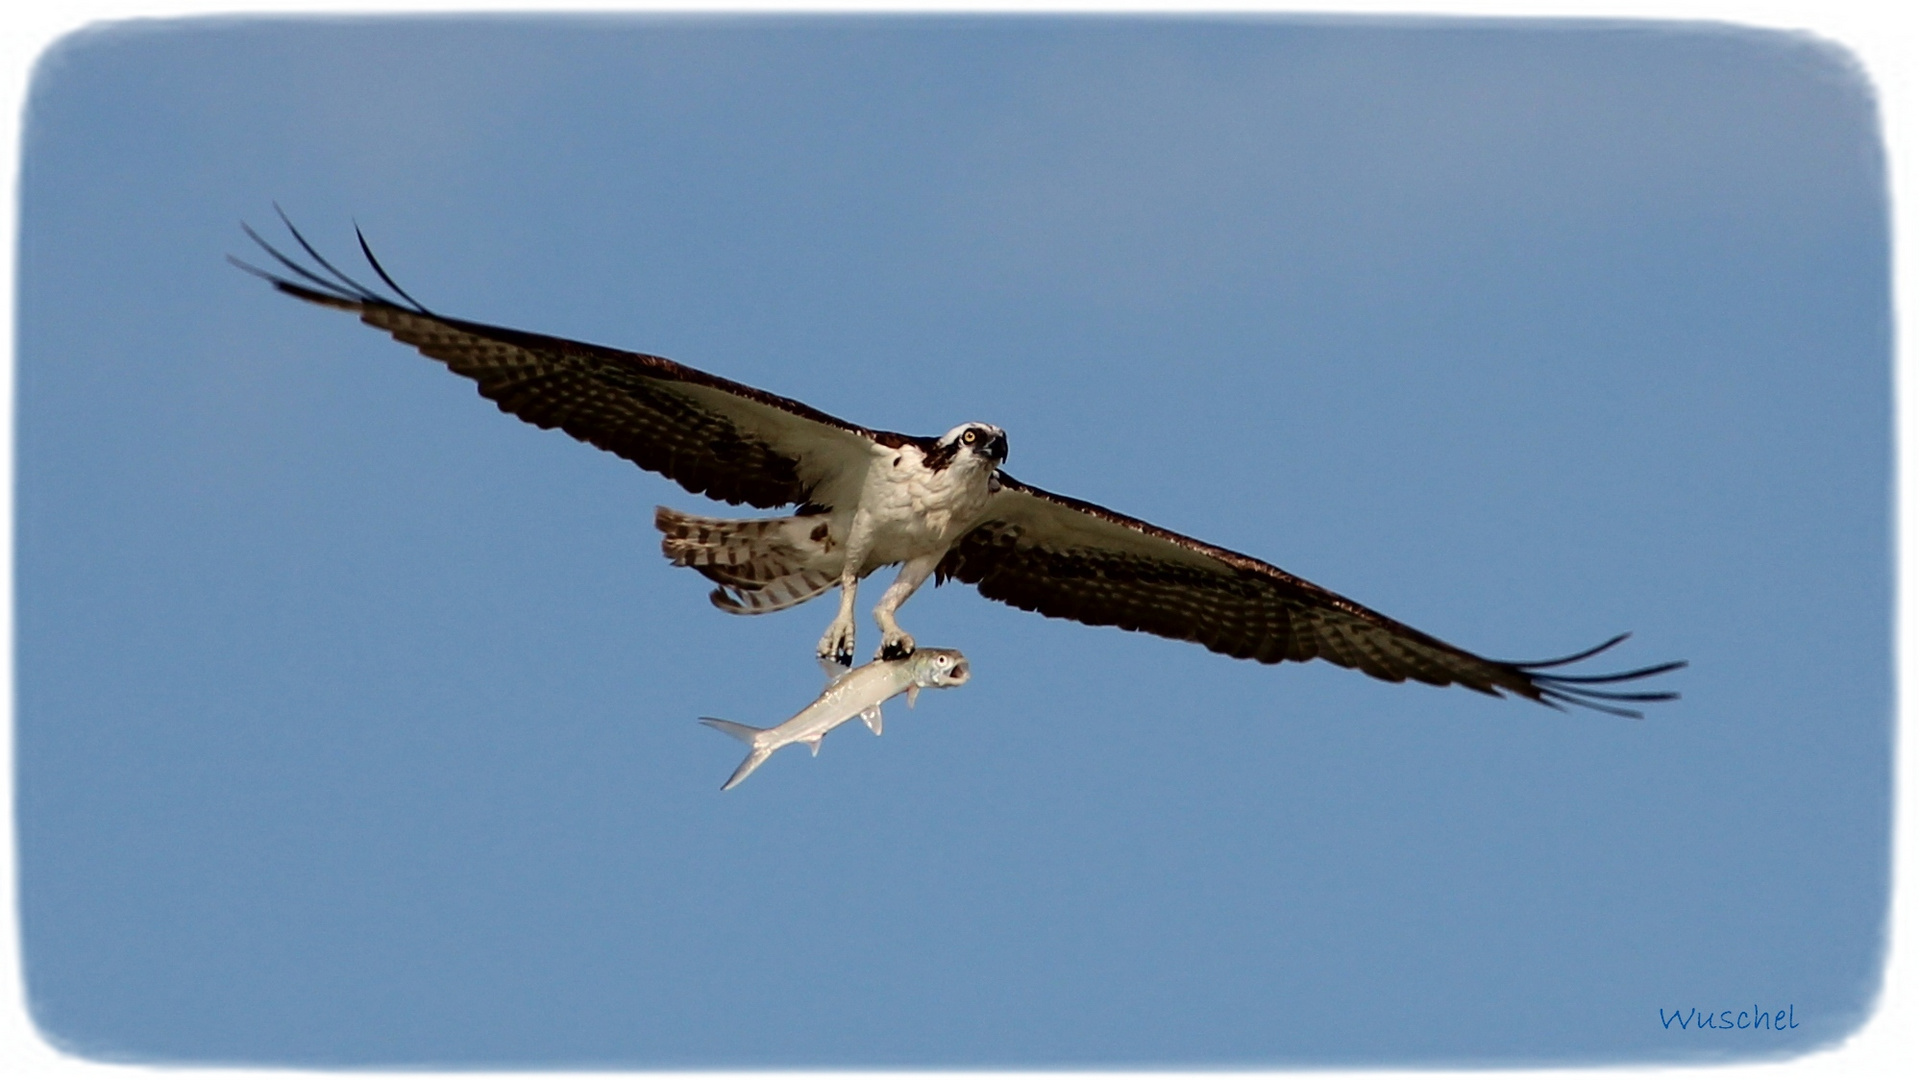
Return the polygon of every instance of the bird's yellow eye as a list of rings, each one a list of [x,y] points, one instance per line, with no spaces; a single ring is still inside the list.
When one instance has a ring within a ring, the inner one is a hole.
[[[978,434],[975,430],[969,429],[962,435],[963,442],[970,445],[976,442],[978,438]]]

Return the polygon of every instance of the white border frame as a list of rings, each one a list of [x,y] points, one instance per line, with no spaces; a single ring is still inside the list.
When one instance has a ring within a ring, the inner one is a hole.
[[[1048,12],[1247,12],[1355,15],[1630,18],[1663,21],[1714,21],[1761,28],[1804,31],[1840,44],[1857,57],[1876,89],[1891,176],[1895,330],[1896,714],[1893,924],[1883,988],[1873,1016],[1859,1032],[1837,1047],[1781,1063],[1607,1069],[1501,1070],[1502,1077],[1669,1075],[1710,1069],[1729,1080],[1793,1077],[1893,1077],[1920,1068],[1920,1037],[1911,931],[1916,919],[1915,893],[1908,878],[1916,855],[1915,803],[1902,799],[1898,778],[1920,775],[1920,753],[1913,741],[1897,739],[1910,710],[1901,689],[1920,658],[1913,579],[1900,572],[1915,553],[1915,441],[1900,437],[1913,428],[1908,392],[1912,353],[1899,334],[1899,313],[1917,310],[1914,237],[1901,229],[1900,211],[1920,198],[1913,161],[1920,152],[1920,19],[1891,0],[1324,0],[1320,3],[1221,1],[1201,4],[1048,0]],[[7,184],[9,212],[0,216],[0,327],[12,353],[21,119],[34,63],[54,41],[92,22],[218,14],[564,11],[821,12],[961,11],[1033,13],[1037,7],[1012,0],[930,3],[864,1],[835,4],[766,0],[756,3],[690,0],[680,3],[526,0],[413,0],[407,4],[384,0],[250,0],[230,6],[183,0],[25,0],[0,16],[0,86],[0,172]],[[157,1071],[155,1066],[94,1063],[62,1054],[41,1038],[28,1017],[20,968],[14,852],[12,739],[13,679],[13,487],[7,482],[0,509],[0,706],[8,737],[0,745],[0,1030],[0,1070],[10,1077],[89,1080]],[[0,475],[13,479],[13,364],[0,371]],[[285,1074],[282,1070],[165,1067],[170,1078],[240,1080]],[[1389,1077],[1402,1072],[1346,1070],[1344,1077]],[[417,1077],[417,1073],[354,1072],[355,1077]],[[1421,1071],[1428,1076],[1473,1076],[1474,1070]],[[948,1073],[954,1076],[1053,1074]],[[1179,1074],[1126,1073],[1129,1078]],[[526,1076],[565,1076],[569,1073],[521,1073]]]

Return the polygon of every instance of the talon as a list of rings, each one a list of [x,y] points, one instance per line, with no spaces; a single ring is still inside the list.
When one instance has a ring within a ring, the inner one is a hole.
[[[816,654],[823,662],[837,663],[842,669],[851,668],[853,659],[854,636],[850,629],[844,629],[831,626],[827,634],[820,641]]]
[[[877,658],[884,660],[894,660],[903,659],[913,654],[915,650],[915,643],[911,637],[904,635],[884,641]]]

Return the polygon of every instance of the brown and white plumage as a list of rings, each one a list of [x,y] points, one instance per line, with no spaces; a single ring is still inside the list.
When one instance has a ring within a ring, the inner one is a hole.
[[[1044,615],[1191,641],[1232,657],[1271,663],[1322,658],[1390,682],[1413,680],[1439,686],[1456,683],[1483,692],[1509,691],[1532,700],[1603,707],[1592,699],[1645,702],[1672,699],[1671,693],[1617,693],[1581,688],[1639,679],[1676,669],[1682,661],[1602,676],[1550,676],[1545,670],[1585,659],[1624,640],[1625,634],[1575,656],[1536,662],[1492,660],[1467,652],[1260,560],[1188,537],[1089,503],[1034,488],[1003,474],[987,519],[954,546],[938,568],[940,576],[975,585],[986,597]]]
[[[691,492],[760,508],[798,507],[792,517],[743,521],[703,518],[661,508],[656,518],[667,557],[714,580],[716,606],[742,615],[793,607],[841,583],[842,609],[821,643],[821,654],[850,660],[854,583],[878,567],[899,562],[903,572],[874,613],[883,630],[882,655],[912,652],[912,641],[892,620],[893,611],[930,575],[975,585],[988,598],[1045,615],[1191,641],[1226,655],[1272,663],[1320,658],[1393,682],[1410,680],[1638,716],[1622,705],[1673,699],[1674,693],[1606,689],[1684,666],[1680,661],[1599,676],[1550,675],[1549,671],[1613,647],[1625,634],[1577,655],[1541,662],[1496,661],[1460,649],[1257,559],[1017,481],[998,469],[1007,449],[1004,434],[990,425],[964,425],[937,440],[856,426],[798,402],[657,357],[436,315],[406,296],[359,241],[369,264],[397,297],[384,297],[335,269],[296,232],[292,234],[318,270],[291,259],[246,230],[292,277],[233,261],[301,300],[349,311],[470,380],[503,411],[544,428],[555,428],[672,479]]]

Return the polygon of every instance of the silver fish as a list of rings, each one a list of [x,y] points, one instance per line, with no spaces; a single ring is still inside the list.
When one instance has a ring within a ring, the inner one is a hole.
[[[749,754],[721,788],[726,791],[741,782],[777,749],[796,743],[806,743],[817,757],[822,738],[836,727],[858,716],[878,735],[882,730],[881,703],[901,693],[906,693],[911,708],[921,688],[949,688],[964,684],[970,676],[969,663],[961,652],[952,649],[920,648],[906,658],[874,661],[835,677],[815,701],[784,723],[768,728],[758,728],[717,718],[701,717],[701,722],[749,744]]]

